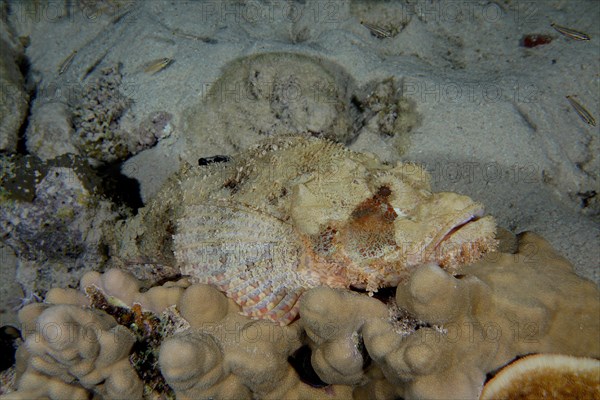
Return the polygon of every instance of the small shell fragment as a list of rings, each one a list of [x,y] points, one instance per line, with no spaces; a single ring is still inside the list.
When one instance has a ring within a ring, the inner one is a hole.
[[[153,75],[161,71],[166,68],[173,63],[174,60],[170,58],[166,57],[149,62],[145,67],[144,72]]]
[[[589,125],[596,126],[596,120],[586,108],[574,98],[576,96],[570,95],[565,96],[580,117],[584,121]]]
[[[558,25],[554,23],[549,24],[556,30],[563,35],[571,38],[575,40],[591,40],[590,36],[583,32],[582,32],[569,28]]]

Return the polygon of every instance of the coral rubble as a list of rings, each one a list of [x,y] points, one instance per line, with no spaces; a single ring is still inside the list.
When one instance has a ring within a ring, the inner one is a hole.
[[[116,66],[102,69],[102,74],[93,85],[87,86],[81,98],[74,107],[73,121],[75,129],[74,145],[84,154],[94,159],[108,162],[123,159],[130,154],[129,146],[126,135],[119,131],[119,121],[129,106],[131,101],[119,88],[123,77],[120,71],[120,66]]]

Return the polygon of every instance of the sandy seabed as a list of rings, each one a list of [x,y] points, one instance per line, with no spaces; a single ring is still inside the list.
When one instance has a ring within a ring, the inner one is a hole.
[[[282,133],[307,133],[340,141],[353,150],[371,152],[388,162],[411,161],[424,165],[431,175],[433,191],[455,191],[481,202],[501,226],[515,233],[532,230],[547,239],[558,252],[572,262],[578,275],[600,283],[599,133],[597,125],[579,112],[565,96],[571,96],[597,120],[599,108],[600,5],[594,1],[485,2],[467,1],[334,1],[318,0],[274,1],[76,1],[2,1],[2,57],[13,57],[23,73],[24,122],[8,134],[2,131],[2,150],[7,154],[29,153],[47,161],[71,152],[98,163],[117,164],[124,175],[139,181],[140,199],[147,203],[182,162],[234,154],[263,138]],[[2,325],[16,322],[14,309],[24,297],[33,298],[31,279],[18,275],[19,260],[4,242],[0,249],[2,265]],[[552,23],[585,33],[591,40],[577,40],[554,29]],[[2,77],[4,89],[16,82],[8,73]],[[117,134],[106,138],[105,123]],[[111,100],[98,105],[101,94]],[[30,286],[22,290],[22,279]]]

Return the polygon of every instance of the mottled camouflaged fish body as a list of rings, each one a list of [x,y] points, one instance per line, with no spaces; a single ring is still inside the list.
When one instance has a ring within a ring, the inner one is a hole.
[[[428,174],[421,167],[411,164],[385,165],[372,156],[349,151],[341,145],[326,141],[298,136],[284,136],[268,140],[222,163],[185,167],[174,182],[166,186],[156,198],[172,203],[172,211],[153,218],[154,227],[160,223],[162,215],[173,215],[175,224],[172,247],[176,262],[182,274],[190,276],[192,281],[214,285],[237,303],[245,315],[287,325],[297,317],[299,299],[307,289],[321,285],[340,288],[356,287],[371,293],[382,287],[394,286],[407,278],[413,269],[426,262],[435,262],[454,273],[460,265],[472,262],[495,247],[495,224],[490,217],[483,217],[481,206],[467,197],[451,193],[430,193]],[[170,209],[160,205],[157,210]]]
[[[241,205],[223,204],[197,204],[187,206],[182,217],[178,222],[178,233],[174,236],[175,256],[182,265],[181,273],[194,276],[196,281],[213,285],[225,292],[240,305],[246,315],[260,317],[271,320],[288,322],[294,319],[297,313],[296,303],[301,293],[298,288],[309,286],[308,279],[301,279],[297,272],[300,260],[298,241],[291,226],[275,218]],[[315,287],[319,282],[312,282]]]

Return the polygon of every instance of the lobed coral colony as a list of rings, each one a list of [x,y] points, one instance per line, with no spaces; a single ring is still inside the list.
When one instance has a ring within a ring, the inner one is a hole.
[[[500,369],[523,355],[555,353],[572,360],[568,381],[553,380],[555,393],[579,393],[600,397],[600,301],[597,286],[575,275],[572,265],[535,234],[499,235],[493,218],[484,214],[482,205],[465,196],[450,192],[432,193],[426,170],[411,163],[386,164],[367,154],[356,153],[327,140],[295,136],[277,136],[236,155],[184,166],[137,215],[109,227],[103,235],[109,246],[112,267],[102,274],[90,271],[80,280],[80,289],[50,289],[44,302],[27,305],[19,313],[24,342],[17,350],[17,391],[0,396],[2,400],[38,398],[319,399],[370,398],[374,399],[465,398],[495,398],[522,385],[505,378],[515,375]],[[522,370],[531,380],[550,381],[559,368],[535,361]],[[585,368],[574,368],[580,357],[585,357]],[[483,390],[485,381],[492,376],[493,388]]]

